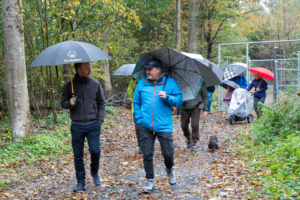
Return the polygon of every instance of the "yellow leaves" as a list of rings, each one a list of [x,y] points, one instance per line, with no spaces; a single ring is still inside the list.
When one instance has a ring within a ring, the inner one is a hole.
[[[161,181],[157,180],[156,179],[156,183],[159,183]]]
[[[76,14],[74,10],[69,11],[71,12],[71,14],[75,15]]]
[[[252,181],[250,184],[250,185],[259,186],[261,184],[255,181]]]
[[[219,170],[213,170],[214,173],[219,173],[221,171]]]
[[[212,188],[211,193],[215,193],[215,189],[213,189]]]
[[[258,176],[261,176],[265,173],[258,172],[260,173],[257,173]]]

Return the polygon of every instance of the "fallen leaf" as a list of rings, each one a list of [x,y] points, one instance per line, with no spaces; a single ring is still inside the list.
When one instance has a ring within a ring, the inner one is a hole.
[[[253,181],[249,184],[252,185],[254,185],[257,186],[261,184],[255,181]]]

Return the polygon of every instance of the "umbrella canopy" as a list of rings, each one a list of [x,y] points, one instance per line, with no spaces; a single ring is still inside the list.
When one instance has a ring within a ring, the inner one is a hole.
[[[253,73],[257,73],[256,72],[260,74],[261,78],[265,78],[269,80],[274,81],[274,75],[270,70],[263,68],[259,67],[255,67],[253,68],[247,69]]]
[[[183,95],[183,101],[195,98],[200,88],[205,80],[207,87],[220,84],[222,79],[223,71],[216,65],[208,60],[197,54],[193,54],[180,52],[173,50],[167,47],[163,47],[140,55],[137,63],[132,75],[134,76],[137,81],[146,78],[146,73],[143,66],[148,63],[150,59],[155,58],[160,60],[163,64],[163,68],[165,69],[169,76],[175,79]]]
[[[74,97],[73,80],[72,78],[71,63],[79,63],[92,62],[100,60],[112,60],[107,54],[97,47],[91,44],[83,42],[73,41],[65,41],[60,43],[53,45],[47,48],[40,53],[30,66],[30,67],[43,66],[54,66],[66,64],[69,64],[70,69],[71,83],[72,93],[72,97]]]
[[[222,80],[222,83],[219,85],[222,87],[226,89],[227,89],[227,86],[229,86],[235,89],[240,88],[240,86],[234,82],[229,80]]]
[[[233,63],[227,66],[230,68],[238,74],[238,75],[242,73],[247,69],[248,69],[247,64],[238,62],[234,62],[236,63]]]
[[[227,66],[228,67],[225,67],[223,75],[223,80],[228,80],[233,78],[239,75],[231,68]]]
[[[107,54],[97,47],[91,44],[83,42],[73,41],[65,41],[51,46],[42,51],[33,62],[29,67],[44,66],[55,66],[65,64],[77,63],[92,62],[100,60],[112,60]]]
[[[123,65],[114,72],[113,75],[128,76],[132,76],[132,74],[136,64],[127,64]]]

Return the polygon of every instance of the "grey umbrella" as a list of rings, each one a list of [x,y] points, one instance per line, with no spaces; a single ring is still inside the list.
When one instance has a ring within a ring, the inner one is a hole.
[[[128,76],[132,76],[132,73],[134,69],[136,64],[126,64],[124,65],[123,65],[114,72],[113,75]]]
[[[235,89],[240,88],[240,86],[234,82],[229,80],[222,80],[222,83],[219,85],[222,87],[226,89],[227,89],[227,86],[229,86]]]
[[[71,67],[71,63],[77,63],[92,62],[100,60],[112,60],[107,54],[97,47],[91,44],[83,42],[73,41],[68,40],[51,46],[42,51],[33,62],[29,67],[44,66],[54,66],[66,64],[69,64],[70,69],[71,83],[72,93],[72,97],[74,97],[73,83]]]
[[[238,62],[234,63],[231,64],[227,66],[231,68],[238,74],[238,75],[244,72],[247,68],[247,64]]]
[[[30,66],[30,67],[43,66],[55,66],[65,64],[77,63],[92,62],[100,60],[112,60],[107,54],[97,47],[91,44],[83,42],[73,41],[66,41],[54,45],[47,48],[40,53]]]

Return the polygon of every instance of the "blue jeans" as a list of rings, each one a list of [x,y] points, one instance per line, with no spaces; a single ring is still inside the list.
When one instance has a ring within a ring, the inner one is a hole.
[[[211,92],[207,92],[208,94],[208,112],[211,112],[211,106],[213,93]]]
[[[89,125],[78,125],[72,124],[71,126],[72,144],[74,156],[74,162],[76,173],[76,178],[78,183],[82,183],[85,182],[85,169],[83,160],[84,154],[84,142],[86,136],[88,143],[89,147],[89,151],[91,155],[91,162],[90,166],[91,170],[91,174],[98,174],[100,157],[101,152],[100,147],[100,136],[101,128],[98,121],[94,123]]]

